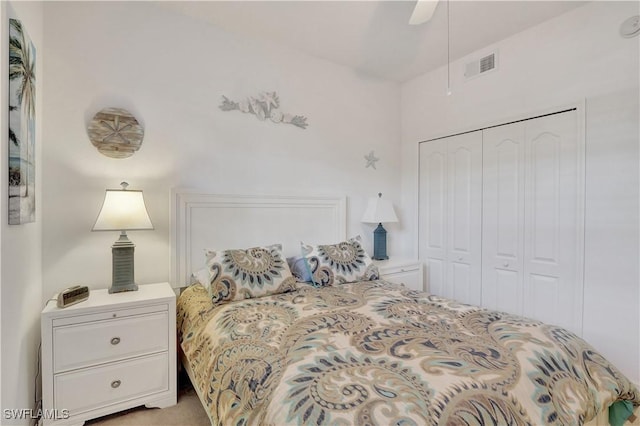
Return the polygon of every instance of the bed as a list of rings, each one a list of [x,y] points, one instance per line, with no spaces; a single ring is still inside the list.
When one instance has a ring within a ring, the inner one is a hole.
[[[640,406],[640,395],[633,384],[586,342],[566,329],[520,317],[468,305],[380,280],[358,241],[345,239],[346,201],[340,197],[244,197],[211,195],[188,191],[175,191],[172,236],[174,281],[192,284],[181,293],[178,302],[178,331],[184,366],[213,424],[236,425],[338,424],[465,425],[605,424],[611,404],[622,412]],[[302,252],[312,282],[298,283],[284,259]],[[247,256],[259,263],[268,257],[271,276],[246,274]],[[281,226],[255,226],[268,218]],[[340,256],[348,251],[351,264],[347,269]],[[227,250],[222,247],[249,247],[261,250]],[[222,218],[225,226],[212,226]],[[300,245],[301,240],[319,244]],[[238,283],[243,280],[252,284],[248,287]]]

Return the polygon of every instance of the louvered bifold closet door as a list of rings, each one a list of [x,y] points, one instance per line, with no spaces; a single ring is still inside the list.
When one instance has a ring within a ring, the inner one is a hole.
[[[482,306],[522,315],[568,328],[579,333],[581,326],[582,300],[582,257],[583,205],[580,187],[582,155],[578,142],[577,111],[569,111],[484,130],[483,173],[483,263]]]
[[[452,298],[465,303],[481,304],[481,236],[482,170],[482,132],[476,131],[420,144],[420,216],[419,220],[420,256],[425,263],[428,289],[432,293]]]

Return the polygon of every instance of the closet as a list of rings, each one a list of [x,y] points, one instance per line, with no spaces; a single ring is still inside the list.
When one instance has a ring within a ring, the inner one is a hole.
[[[425,266],[427,284],[430,292],[464,302],[520,315],[563,326],[580,334],[582,321],[583,205],[584,149],[579,137],[578,112],[571,110],[420,143],[419,151],[419,255]]]

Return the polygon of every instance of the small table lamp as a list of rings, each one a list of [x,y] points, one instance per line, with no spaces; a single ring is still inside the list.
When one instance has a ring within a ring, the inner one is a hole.
[[[127,238],[126,230],[149,230],[154,229],[145,206],[142,190],[127,190],[128,183],[122,182],[122,190],[107,189],[102,207],[92,231],[121,231],[120,237],[112,246],[112,285],[109,289],[109,293],[139,290],[134,281],[134,251],[135,245]]]
[[[391,202],[381,198],[383,193],[379,193],[377,197],[370,198],[367,205],[365,212],[362,219],[362,223],[378,223],[378,227],[374,230],[374,252],[373,259],[378,260],[383,260],[388,259],[386,247],[386,230],[382,227],[382,222],[386,222],[390,223],[394,222],[398,222],[398,220]]]

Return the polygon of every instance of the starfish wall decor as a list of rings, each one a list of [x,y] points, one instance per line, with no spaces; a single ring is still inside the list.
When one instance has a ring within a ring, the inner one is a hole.
[[[366,163],[365,168],[371,167],[376,170],[376,162],[380,160],[376,156],[375,158],[374,151],[370,151],[370,153],[369,154],[364,156]]]

